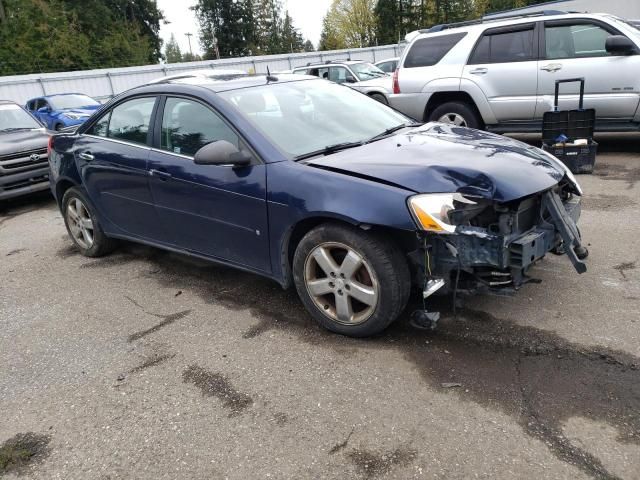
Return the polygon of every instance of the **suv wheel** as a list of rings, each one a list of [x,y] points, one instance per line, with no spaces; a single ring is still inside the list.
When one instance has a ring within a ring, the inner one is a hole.
[[[428,121],[435,121],[450,124],[457,126],[473,128],[477,129],[482,128],[482,124],[481,120],[473,107],[466,103],[460,102],[447,102],[437,107],[429,116]]]
[[[383,237],[348,226],[325,224],[312,230],[302,239],[295,252],[293,264],[294,281],[299,295],[307,309],[321,326],[333,332],[355,337],[365,337],[381,332],[396,319],[406,306],[410,291],[410,276],[406,261],[399,249]]]
[[[116,241],[106,236],[103,231],[94,212],[92,205],[82,191],[76,187],[72,187],[64,194],[62,202],[62,210],[66,227],[68,232],[76,246],[84,256],[91,257],[98,257],[103,256],[111,252],[116,247]]]

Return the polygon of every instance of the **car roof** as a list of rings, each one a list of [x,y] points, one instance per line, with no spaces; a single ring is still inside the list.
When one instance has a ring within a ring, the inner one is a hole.
[[[328,61],[320,63],[312,63],[305,65],[294,67],[294,71],[295,70],[313,67],[326,67],[338,65],[351,65],[365,63],[371,63],[365,60],[331,60],[333,61]]]
[[[406,37],[407,41],[411,42],[418,38],[422,38],[464,32],[479,32],[491,28],[530,23],[538,21],[563,20],[569,20],[575,18],[591,18],[598,19],[604,16],[608,17],[611,15],[596,13],[563,12],[546,10],[527,14],[493,14],[474,21],[437,25],[428,29],[424,29],[408,33]]]
[[[202,77],[203,76],[172,79],[169,79],[165,82],[140,86],[126,92],[131,93],[143,88],[147,91],[152,92],[156,91],[161,92],[164,86],[171,85],[194,86],[209,89],[215,93],[254,87],[304,81],[322,81],[318,77],[306,75],[294,74],[285,73],[287,74],[271,74],[271,76],[263,74],[251,74],[230,78]]]
[[[0,105],[16,105],[20,107],[21,106],[17,103],[13,101],[9,100],[0,100]]]

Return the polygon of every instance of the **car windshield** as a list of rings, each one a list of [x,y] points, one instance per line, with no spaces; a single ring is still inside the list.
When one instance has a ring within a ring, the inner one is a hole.
[[[230,102],[257,128],[291,159],[313,153],[332,146],[350,143],[367,141],[390,129],[411,123],[410,119],[375,100],[352,89],[333,83],[314,79],[290,82],[274,83],[262,86],[221,92],[218,94]]]
[[[23,109],[17,105],[11,104],[0,105],[0,132],[43,128],[34,118]]]
[[[83,95],[60,95],[62,96],[50,97],[48,100],[54,110],[59,110],[77,108],[88,106],[94,106],[100,103],[90,97]]]
[[[388,75],[386,73],[377,67],[369,63],[358,63],[350,65],[350,67],[357,76],[362,81],[380,77]]]

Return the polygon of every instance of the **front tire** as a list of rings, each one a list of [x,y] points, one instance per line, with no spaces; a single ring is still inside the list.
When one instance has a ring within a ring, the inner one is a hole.
[[[103,256],[111,252],[116,246],[116,241],[106,236],[103,231],[100,225],[94,209],[91,203],[85,194],[78,187],[72,187],[65,192],[62,201],[62,212],[67,230],[75,245],[82,255],[89,257],[98,257]]]
[[[434,109],[429,116],[428,121],[433,122],[439,122],[453,125],[454,126],[465,127],[477,129],[482,129],[483,127],[482,120],[472,106],[466,103],[460,102],[447,102]]]
[[[296,250],[293,262],[293,275],[297,291],[306,308],[322,327],[333,332],[354,337],[367,337],[383,331],[399,316],[406,306],[410,292],[410,276],[407,262],[398,247],[380,235],[344,225],[332,224],[323,224],[312,230],[303,237]]]

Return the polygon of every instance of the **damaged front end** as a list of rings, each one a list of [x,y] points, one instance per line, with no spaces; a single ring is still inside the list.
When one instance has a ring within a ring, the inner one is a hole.
[[[442,294],[451,292],[511,294],[533,279],[527,275],[531,267],[549,252],[567,255],[578,273],[584,273],[587,267],[583,261],[588,252],[582,247],[580,233],[576,225],[581,213],[579,186],[571,179],[567,177],[550,189],[512,201],[502,202],[460,193],[419,195],[409,199],[409,207],[421,230],[418,234],[419,246],[410,256],[417,276],[416,282],[423,286],[424,298],[436,292]]]

